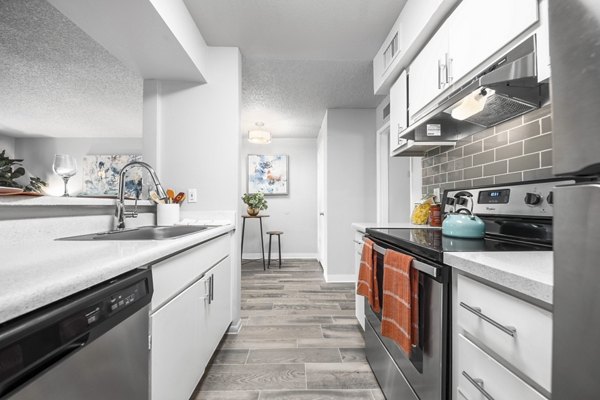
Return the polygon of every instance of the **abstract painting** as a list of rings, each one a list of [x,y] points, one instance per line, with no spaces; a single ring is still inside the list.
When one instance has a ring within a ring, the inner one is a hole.
[[[288,195],[288,155],[248,155],[248,193],[262,192],[266,195]]]
[[[114,196],[118,195],[119,176],[121,169],[128,163],[132,161],[142,161],[142,155],[90,155],[83,157],[83,196]],[[127,173],[125,181],[125,196],[131,198],[141,198],[142,190],[142,170],[138,168],[134,168]]]

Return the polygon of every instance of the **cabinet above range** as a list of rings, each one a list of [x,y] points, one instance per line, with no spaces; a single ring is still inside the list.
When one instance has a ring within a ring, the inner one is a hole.
[[[438,27],[461,0],[407,0],[398,18],[373,60],[374,94],[379,95],[385,95],[401,72],[405,69],[418,53]]]
[[[406,71],[390,89],[390,115],[401,115],[402,124],[391,124],[391,154],[406,156],[422,155],[424,151],[443,145],[452,145],[455,141],[542,106],[548,100],[548,89],[549,67],[547,25],[547,0],[528,0],[463,0],[453,11],[410,64]]]

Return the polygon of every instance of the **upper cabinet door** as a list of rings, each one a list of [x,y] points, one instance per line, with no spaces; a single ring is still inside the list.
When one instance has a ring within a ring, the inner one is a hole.
[[[450,40],[449,49],[450,59],[448,67],[449,82],[457,81],[474,70],[538,21],[538,0],[463,0],[448,19]]]
[[[407,128],[408,124],[408,84],[406,71],[403,71],[397,80],[390,89],[390,152],[400,146],[399,139],[400,133]]]
[[[446,80],[446,59],[448,51],[448,25],[446,22],[436,33],[410,65],[409,70],[409,114],[411,123],[427,112],[420,112],[423,108],[442,92],[447,87]]]

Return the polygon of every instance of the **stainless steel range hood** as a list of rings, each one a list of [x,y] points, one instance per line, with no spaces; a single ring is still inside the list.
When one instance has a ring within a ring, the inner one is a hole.
[[[470,82],[455,90],[439,102],[437,107],[400,135],[403,138],[410,139],[416,142],[436,140],[457,140],[521,115],[540,107],[548,98],[548,83],[538,83],[537,75],[535,43],[534,35],[505,55],[501,57],[490,67],[475,76]]]

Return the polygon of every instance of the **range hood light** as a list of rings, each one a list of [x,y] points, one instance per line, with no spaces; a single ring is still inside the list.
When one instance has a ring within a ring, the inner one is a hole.
[[[482,111],[485,107],[488,98],[494,94],[495,94],[495,91],[490,89],[483,88],[477,90],[473,92],[461,101],[451,112],[451,116],[455,119],[460,120],[464,120]]]

